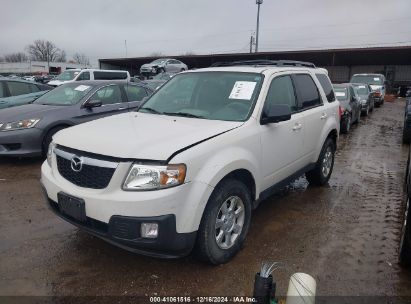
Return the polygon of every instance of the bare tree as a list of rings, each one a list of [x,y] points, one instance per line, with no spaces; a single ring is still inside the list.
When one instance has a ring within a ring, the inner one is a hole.
[[[28,57],[25,53],[21,52],[15,52],[17,53],[13,53],[5,55],[4,56],[4,61],[9,62],[23,62],[28,61]]]
[[[38,39],[31,44],[27,46],[27,50],[32,60],[40,61],[44,61],[51,62],[64,59],[65,62],[66,53],[60,49],[51,41]]]
[[[56,57],[54,61],[57,62],[66,62],[66,52],[63,50],[61,50],[59,54]]]
[[[86,66],[90,65],[90,61],[88,57],[83,53],[75,53],[73,56],[73,61],[78,64],[80,64]]]

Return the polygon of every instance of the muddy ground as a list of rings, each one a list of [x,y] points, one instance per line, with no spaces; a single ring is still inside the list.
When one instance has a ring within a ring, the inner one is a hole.
[[[87,234],[58,218],[48,210],[43,199],[39,182],[41,160],[0,160],[0,295],[90,295],[251,295],[254,275],[263,260],[281,261],[285,266],[275,272],[278,294],[285,294],[289,276],[295,272],[307,272],[317,279],[317,295],[364,295],[411,296],[411,272],[400,268],[397,263],[403,201],[403,183],[408,147],[401,144],[403,101],[398,100],[393,103],[386,103],[367,118],[363,118],[348,136],[341,136],[333,174],[328,186],[320,188],[309,187],[304,177],[291,184],[279,194],[267,200],[254,212],[252,226],[244,248],[230,263],[216,267],[205,265],[190,257],[177,260],[159,260],[132,254]]]

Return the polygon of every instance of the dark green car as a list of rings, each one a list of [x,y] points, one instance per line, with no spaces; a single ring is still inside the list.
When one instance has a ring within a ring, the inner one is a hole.
[[[40,96],[52,89],[52,87],[47,85],[18,79],[0,78],[0,109],[22,105],[31,103]]]

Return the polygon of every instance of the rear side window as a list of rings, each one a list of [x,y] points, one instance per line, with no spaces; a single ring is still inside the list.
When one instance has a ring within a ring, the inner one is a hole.
[[[88,72],[85,72],[81,73],[78,77],[76,81],[89,80],[90,80],[90,73]]]
[[[297,104],[293,84],[290,76],[281,76],[274,79],[271,83],[266,99],[265,109],[269,109],[271,105],[289,105],[291,112],[297,111]]]
[[[146,98],[147,94],[146,90],[142,87],[130,85],[126,86],[125,87],[128,99],[128,101],[141,101],[145,96]]]
[[[16,96],[26,94],[30,94],[31,92],[30,85],[22,82],[18,82],[10,81],[11,82],[7,82],[11,96]]]
[[[109,85],[111,86],[104,87],[95,92],[93,96],[89,99],[92,100],[100,100],[104,106],[105,105],[120,103],[122,102],[122,98],[120,88],[116,85]]]
[[[316,74],[316,76],[320,83],[326,95],[328,102],[334,102],[335,100],[335,96],[332,85],[327,75],[323,74]]]
[[[321,103],[321,99],[317,87],[314,82],[310,75],[304,74],[298,74],[293,76],[298,96],[299,96],[299,100],[301,104],[302,109],[304,109],[320,105]]]
[[[30,84],[30,86],[31,92],[36,93],[34,92],[39,92],[40,90],[38,86],[34,84]]]
[[[94,79],[97,80],[122,80],[127,79],[127,73],[125,72],[117,72],[99,71],[95,71],[94,74]]]

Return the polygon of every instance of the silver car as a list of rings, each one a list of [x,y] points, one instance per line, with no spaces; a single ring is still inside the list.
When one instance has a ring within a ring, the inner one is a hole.
[[[175,59],[165,58],[161,59],[157,59],[150,63],[142,65],[140,69],[140,74],[145,75],[155,75],[164,72],[172,73],[176,73],[184,71],[188,69],[187,65],[180,61]]]

